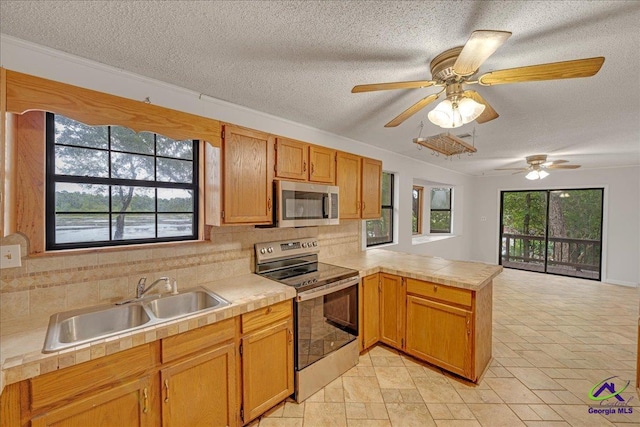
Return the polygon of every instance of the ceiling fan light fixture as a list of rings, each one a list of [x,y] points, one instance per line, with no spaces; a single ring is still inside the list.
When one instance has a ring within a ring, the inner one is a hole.
[[[456,101],[452,101],[448,99],[443,100],[438,106],[428,113],[428,117],[431,122],[443,128],[456,128],[475,120],[484,111],[485,106],[477,102],[470,98],[464,97]]]
[[[549,176],[549,173],[543,170],[539,169],[532,169],[525,177],[525,178],[530,180],[543,179],[548,176]]]

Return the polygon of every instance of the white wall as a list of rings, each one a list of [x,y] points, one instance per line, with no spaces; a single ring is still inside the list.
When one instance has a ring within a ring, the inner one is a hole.
[[[58,51],[2,35],[0,39],[0,65],[5,68],[132,99],[143,100],[148,97],[151,103],[227,122],[382,160],[384,170],[396,173],[397,204],[396,245],[391,245],[389,249],[430,254],[452,259],[465,259],[469,257],[470,237],[468,232],[447,241],[415,245],[411,245],[411,192],[414,178],[444,183],[456,186],[455,210],[463,217],[468,192],[463,191],[471,181],[471,177],[384,150],[359,142],[247,108],[201,95],[195,92],[110,67]],[[410,141],[389,141],[389,144],[414,144]],[[430,154],[416,150],[417,158]],[[470,230],[469,226],[463,226],[462,230]]]
[[[530,181],[525,179],[523,175],[509,175],[497,177],[484,177],[475,179],[467,213],[470,217],[471,237],[470,259],[494,263],[498,261],[498,255],[500,194],[501,190],[587,188],[605,187],[604,202],[603,239],[603,281],[609,283],[637,286],[640,280],[639,266],[640,254],[640,167],[635,167],[596,169],[580,169],[569,171],[551,171],[551,175],[543,180]],[[486,217],[487,221],[480,221],[481,217]]]

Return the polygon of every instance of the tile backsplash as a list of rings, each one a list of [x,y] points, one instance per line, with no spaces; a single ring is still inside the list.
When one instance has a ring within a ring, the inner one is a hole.
[[[89,252],[26,256],[28,241],[22,234],[14,234],[0,239],[0,245],[20,244],[22,252],[22,267],[0,270],[0,335],[9,334],[29,323],[36,325],[42,324],[53,313],[104,303],[111,303],[134,295],[137,282],[144,275],[149,283],[163,275],[177,280],[179,288],[186,288],[219,279],[247,274],[254,271],[254,243],[308,237],[317,237],[320,245],[320,259],[352,254],[361,251],[361,222],[353,219],[334,226],[261,229],[250,226],[226,227],[211,227],[210,241],[164,246],[156,246],[148,249],[136,248]]]

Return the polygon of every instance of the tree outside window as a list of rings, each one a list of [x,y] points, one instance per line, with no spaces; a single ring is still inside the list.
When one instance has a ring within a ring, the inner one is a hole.
[[[379,245],[393,242],[393,195],[394,175],[383,171],[382,178],[382,192],[381,218],[376,220],[366,220],[367,243],[367,247]]]
[[[430,233],[451,233],[451,188],[431,188],[430,213]]]
[[[118,126],[89,126],[62,116],[49,113],[47,119],[47,249],[61,249],[139,243],[197,239],[198,183],[197,173],[198,141],[177,141],[149,132],[136,133],[127,128]]]

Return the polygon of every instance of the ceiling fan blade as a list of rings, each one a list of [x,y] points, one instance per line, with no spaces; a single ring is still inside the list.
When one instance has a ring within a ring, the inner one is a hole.
[[[473,32],[460,53],[453,67],[454,73],[460,76],[469,76],[475,73],[484,62],[511,36],[512,32],[503,31],[479,30]]]
[[[508,170],[512,170],[523,171],[529,169],[527,168],[498,168],[493,170],[499,171]]]
[[[535,65],[495,71],[484,74],[478,78],[478,82],[482,85],[489,86],[493,85],[535,81],[588,77],[595,75],[600,69],[605,59],[604,57],[593,57],[595,58],[580,59],[561,62]]]
[[[523,169],[519,171],[513,173],[512,175],[514,175],[527,172],[528,170],[528,168],[524,168],[526,169]]]
[[[485,108],[481,115],[476,118],[476,122],[480,124],[484,123],[488,121],[493,120],[499,117],[499,115],[491,106],[478,92],[472,90],[468,90],[464,92],[465,97],[466,96],[481,104],[485,105]]]
[[[548,169],[576,169],[580,167],[582,165],[551,165],[546,167]]]
[[[541,166],[548,167],[554,165],[565,163],[569,163],[568,162],[567,160],[554,160],[556,161],[552,161],[546,162],[541,164]]]
[[[394,82],[386,83],[381,83],[361,85],[354,86],[351,92],[356,93],[385,90],[408,89],[430,87],[436,83],[435,81],[427,80],[423,80],[419,81]]]
[[[429,104],[437,99],[442,92],[436,94],[432,94],[424,98],[413,105],[392,120],[385,125],[385,127],[395,127],[401,124],[407,119]]]

